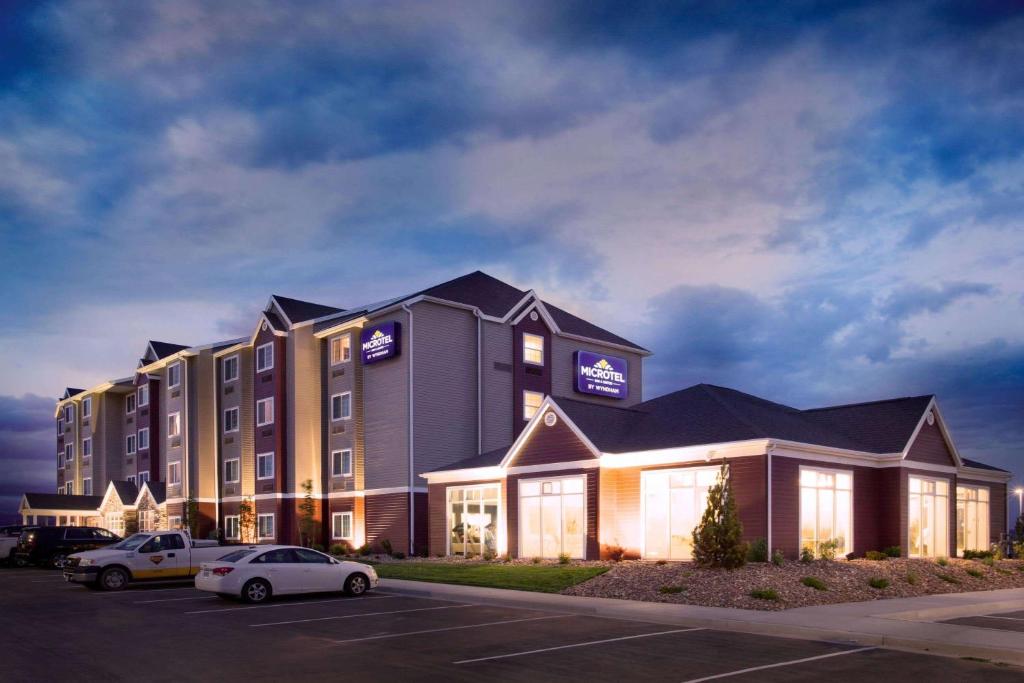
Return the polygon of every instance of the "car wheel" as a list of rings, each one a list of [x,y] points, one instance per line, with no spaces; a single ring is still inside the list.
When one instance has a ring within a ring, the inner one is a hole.
[[[243,586],[241,597],[245,602],[257,604],[266,602],[270,599],[272,592],[270,584],[266,581],[262,579],[252,579]]]
[[[344,589],[347,594],[351,596],[360,596],[366,593],[369,588],[369,580],[363,573],[353,573],[346,579]]]
[[[102,589],[108,591],[116,591],[124,589],[127,586],[129,579],[127,572],[121,568],[113,567],[103,571],[99,578],[99,584]]]
[[[18,568],[23,568],[28,565],[28,561],[23,557],[19,556],[15,556],[13,560],[13,565]]]
[[[59,552],[54,554],[51,558],[50,563],[52,568],[57,569],[63,569],[64,565],[67,560],[67,555]]]

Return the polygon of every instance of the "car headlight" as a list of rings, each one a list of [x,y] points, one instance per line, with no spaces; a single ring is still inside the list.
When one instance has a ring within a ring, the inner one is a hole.
[[[79,562],[79,566],[90,566],[95,564],[95,560],[90,558],[81,558]]]

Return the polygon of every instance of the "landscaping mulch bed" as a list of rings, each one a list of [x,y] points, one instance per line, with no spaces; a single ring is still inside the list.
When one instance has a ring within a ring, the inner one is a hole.
[[[914,559],[816,561],[808,563],[788,562],[779,567],[769,563],[750,563],[737,570],[705,569],[690,563],[656,563],[637,561],[626,561],[615,564],[609,571],[586,582],[563,590],[562,594],[708,606],[768,610],[780,610],[807,606],[974,591],[1024,587],[1024,560],[1000,560],[989,566],[981,561],[950,558],[944,567],[934,560]],[[803,584],[803,580],[810,576],[824,584],[824,591]],[[754,598],[752,592],[773,595],[778,599]],[[874,588],[869,584],[874,578],[876,585],[888,584],[883,588]]]

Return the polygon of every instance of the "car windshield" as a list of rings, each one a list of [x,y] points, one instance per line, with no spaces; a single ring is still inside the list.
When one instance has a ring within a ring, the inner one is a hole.
[[[217,561],[233,563],[255,553],[255,550],[245,549],[247,550],[238,550],[230,553],[219,558]]]
[[[123,541],[113,546],[114,549],[132,551],[137,549],[152,536],[149,534],[134,534]]]

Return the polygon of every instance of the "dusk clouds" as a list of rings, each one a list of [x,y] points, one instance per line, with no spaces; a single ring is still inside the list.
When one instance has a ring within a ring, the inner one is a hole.
[[[479,267],[651,347],[647,396],[699,381],[731,385],[800,406],[936,391],[964,452],[1019,471],[1024,443],[1024,59],[1024,13],[1007,2],[937,3],[374,3],[180,2],[14,3],[0,12],[0,284],[7,294],[0,330],[2,459],[35,459],[37,445],[16,438],[25,411],[45,423],[62,388],[130,374],[147,338],[195,344],[244,333],[271,291],[345,307],[410,291]],[[50,477],[53,447],[47,434],[40,460]]]

